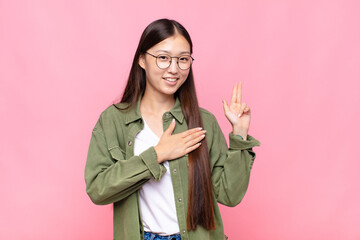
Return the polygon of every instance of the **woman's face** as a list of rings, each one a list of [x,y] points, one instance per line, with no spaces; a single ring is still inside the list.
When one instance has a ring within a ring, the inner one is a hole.
[[[167,54],[172,57],[177,57],[185,55],[190,56],[190,46],[186,39],[180,34],[177,34],[166,39],[155,45],[146,52],[150,54],[148,54],[141,55],[139,59],[139,65],[145,70],[146,74],[146,88],[145,93],[165,95],[173,95],[180,87],[184,83],[188,76],[190,69],[184,70],[180,69],[177,63],[177,58],[172,58],[172,61],[169,67],[165,69],[160,69],[157,65],[156,58],[150,55],[151,54],[155,56],[162,54]]]

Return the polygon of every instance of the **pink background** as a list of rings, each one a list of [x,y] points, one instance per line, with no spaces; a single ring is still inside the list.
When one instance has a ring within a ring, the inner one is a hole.
[[[120,97],[140,35],[147,24],[156,19],[166,17],[178,20],[189,30],[194,42],[194,72],[201,106],[215,113],[226,136],[231,128],[223,114],[221,100],[230,98],[232,85],[240,79],[243,83],[243,100],[251,106],[253,115],[250,133],[261,141],[262,147],[256,148],[257,158],[253,170],[249,189],[242,203],[235,208],[221,207],[226,232],[230,239],[264,240],[303,239],[360,239],[360,201],[359,182],[360,156],[359,149],[360,95],[360,32],[359,1],[342,0],[212,1],[111,1],[0,0],[0,134],[0,182],[1,186],[0,209],[0,239],[112,239],[112,206],[95,206],[85,193],[84,168],[92,129],[102,110]]]

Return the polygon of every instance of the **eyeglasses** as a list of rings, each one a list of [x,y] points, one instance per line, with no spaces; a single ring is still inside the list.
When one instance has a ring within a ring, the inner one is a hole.
[[[166,54],[161,54],[157,56],[154,55],[147,52],[146,53],[155,58],[156,58],[156,62],[157,66],[161,69],[165,69],[169,67],[171,65],[172,59],[173,58],[177,58],[177,63],[178,67],[182,70],[188,70],[191,66],[194,60],[190,55],[184,55],[177,57],[171,57],[170,55]]]

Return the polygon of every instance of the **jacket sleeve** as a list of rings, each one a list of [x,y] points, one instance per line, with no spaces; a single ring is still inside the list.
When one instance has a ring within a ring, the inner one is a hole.
[[[255,146],[260,146],[260,142],[248,134],[247,141],[241,140],[241,138],[230,133],[229,138],[230,147],[228,148],[223,134],[215,118],[213,124],[213,136],[212,143],[210,147],[210,158],[212,169],[212,180],[215,197],[218,202],[231,207],[235,206],[241,202],[247,190],[250,177],[250,173],[255,157],[255,152],[251,149]]]
[[[93,130],[90,142],[85,170],[86,192],[95,204],[103,205],[119,201],[127,197],[139,189],[145,183],[150,179],[153,178],[158,182],[167,170],[162,164],[158,164],[156,152],[152,146],[138,156],[134,156],[128,159],[124,159],[124,152],[117,146],[109,149],[107,145],[103,130],[100,123],[98,122]]]

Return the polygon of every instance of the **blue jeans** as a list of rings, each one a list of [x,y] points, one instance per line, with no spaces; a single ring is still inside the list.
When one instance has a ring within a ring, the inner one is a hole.
[[[176,234],[168,236],[161,236],[154,233],[146,232],[145,231],[144,238],[146,240],[181,240],[181,236],[180,234]]]

